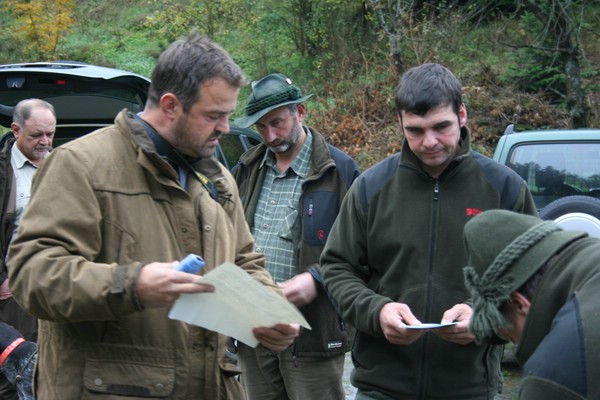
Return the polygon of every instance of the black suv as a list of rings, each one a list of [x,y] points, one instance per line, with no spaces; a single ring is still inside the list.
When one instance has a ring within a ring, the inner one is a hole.
[[[75,62],[51,62],[49,63],[28,63],[0,65],[0,125],[7,127],[11,125],[14,106],[21,100],[29,98],[40,98],[54,105],[57,116],[57,129],[54,141],[54,147],[102,127],[112,124],[116,116],[124,107],[135,113],[142,110],[146,101],[150,80],[143,76],[122,70]],[[230,134],[221,136],[215,155],[227,168],[232,168],[243,152],[261,142],[260,136],[252,130],[231,125]]]

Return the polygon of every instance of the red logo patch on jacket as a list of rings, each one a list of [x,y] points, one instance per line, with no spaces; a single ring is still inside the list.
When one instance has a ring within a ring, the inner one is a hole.
[[[484,211],[477,208],[466,208],[466,215],[469,216],[475,216],[483,212]]]
[[[317,232],[317,236],[320,241],[321,239],[321,241],[325,239],[325,231],[323,230],[318,230]]]

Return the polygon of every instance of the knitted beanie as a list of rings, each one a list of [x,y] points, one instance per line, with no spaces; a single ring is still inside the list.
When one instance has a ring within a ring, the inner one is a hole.
[[[587,235],[583,232],[565,231],[552,221],[544,221],[538,218],[505,210],[489,210],[475,217],[464,226],[464,239],[468,265],[463,269],[466,287],[470,291],[473,308],[473,315],[470,322],[469,330],[475,337],[476,343],[493,342],[500,330],[508,324],[498,308],[518,289],[559,250],[572,241]]]

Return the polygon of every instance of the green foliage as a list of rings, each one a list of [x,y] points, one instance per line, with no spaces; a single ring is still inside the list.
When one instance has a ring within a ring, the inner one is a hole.
[[[120,68],[149,76],[160,53],[175,39],[185,35],[194,27],[226,48],[252,81],[272,72],[280,72],[290,76],[303,92],[316,94],[309,104],[308,123],[325,133],[331,141],[357,158],[364,168],[398,149],[402,140],[393,108],[394,91],[398,78],[390,48],[390,41],[368,0],[77,0],[71,29],[56,46],[55,58],[80,61]],[[508,122],[518,122],[520,126],[536,127],[545,126],[562,127],[568,120],[564,109],[548,101],[549,95],[562,92],[563,74],[550,54],[530,49],[518,50],[515,44],[533,47],[540,39],[541,26],[533,17],[522,12],[518,2],[503,1],[445,0],[441,2],[414,0],[415,7],[397,17],[403,28],[398,46],[405,69],[424,62],[439,62],[453,70],[465,87],[465,98],[469,111],[469,121],[477,147],[488,153]],[[592,101],[598,98],[600,53],[597,29],[600,6],[592,4],[583,15],[582,36],[585,57],[582,61],[582,78]],[[19,37],[19,25],[11,10],[0,7],[0,20],[4,28],[0,33],[0,62],[39,61],[38,56],[24,50],[27,43]],[[235,117],[242,114],[249,90],[248,86],[242,90]],[[390,5],[389,12],[400,4],[410,4],[412,0],[378,0],[382,4]]]
[[[2,8],[16,19],[17,27],[15,39],[23,45],[19,48],[22,57],[31,57],[36,60],[44,61],[53,60],[56,54],[58,43],[70,29],[73,22],[73,12],[75,5],[74,0],[56,0],[52,2],[41,0],[20,1],[16,0],[5,0]]]
[[[92,19],[93,23],[77,24],[70,34],[66,36],[64,45],[60,49],[62,59],[69,59],[128,70],[147,76],[151,74],[152,69],[158,56],[169,42],[154,32],[144,28],[144,23],[148,14],[153,10],[147,5],[134,0],[123,0],[118,6],[110,1],[104,2],[88,0],[80,2],[75,10],[78,20]],[[124,8],[128,12],[123,15]]]
[[[513,61],[508,68],[507,73],[504,79],[506,83],[512,83],[517,90],[532,94],[539,93],[544,93],[554,98],[558,104],[563,98],[565,90],[565,76],[562,67],[557,63],[556,56],[545,51],[538,51],[527,48],[520,48],[510,55]]]
[[[240,1],[232,0],[189,0],[185,1],[177,0],[153,0],[151,3],[155,9],[154,13],[147,17],[144,26],[148,29],[158,33],[168,41],[170,42],[184,35],[194,28],[200,32],[214,39],[217,35],[221,26],[228,23],[235,21],[236,14],[231,10],[236,10],[239,6]]]

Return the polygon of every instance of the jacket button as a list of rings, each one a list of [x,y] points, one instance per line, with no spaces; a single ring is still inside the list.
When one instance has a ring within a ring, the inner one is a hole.
[[[94,384],[97,386],[102,386],[103,384],[103,380],[101,378],[98,378],[94,379]]]
[[[157,392],[161,392],[164,391],[165,388],[163,384],[159,383],[155,385],[155,389]]]
[[[205,231],[210,232],[212,230],[212,226],[210,225],[205,225],[204,228]]]

